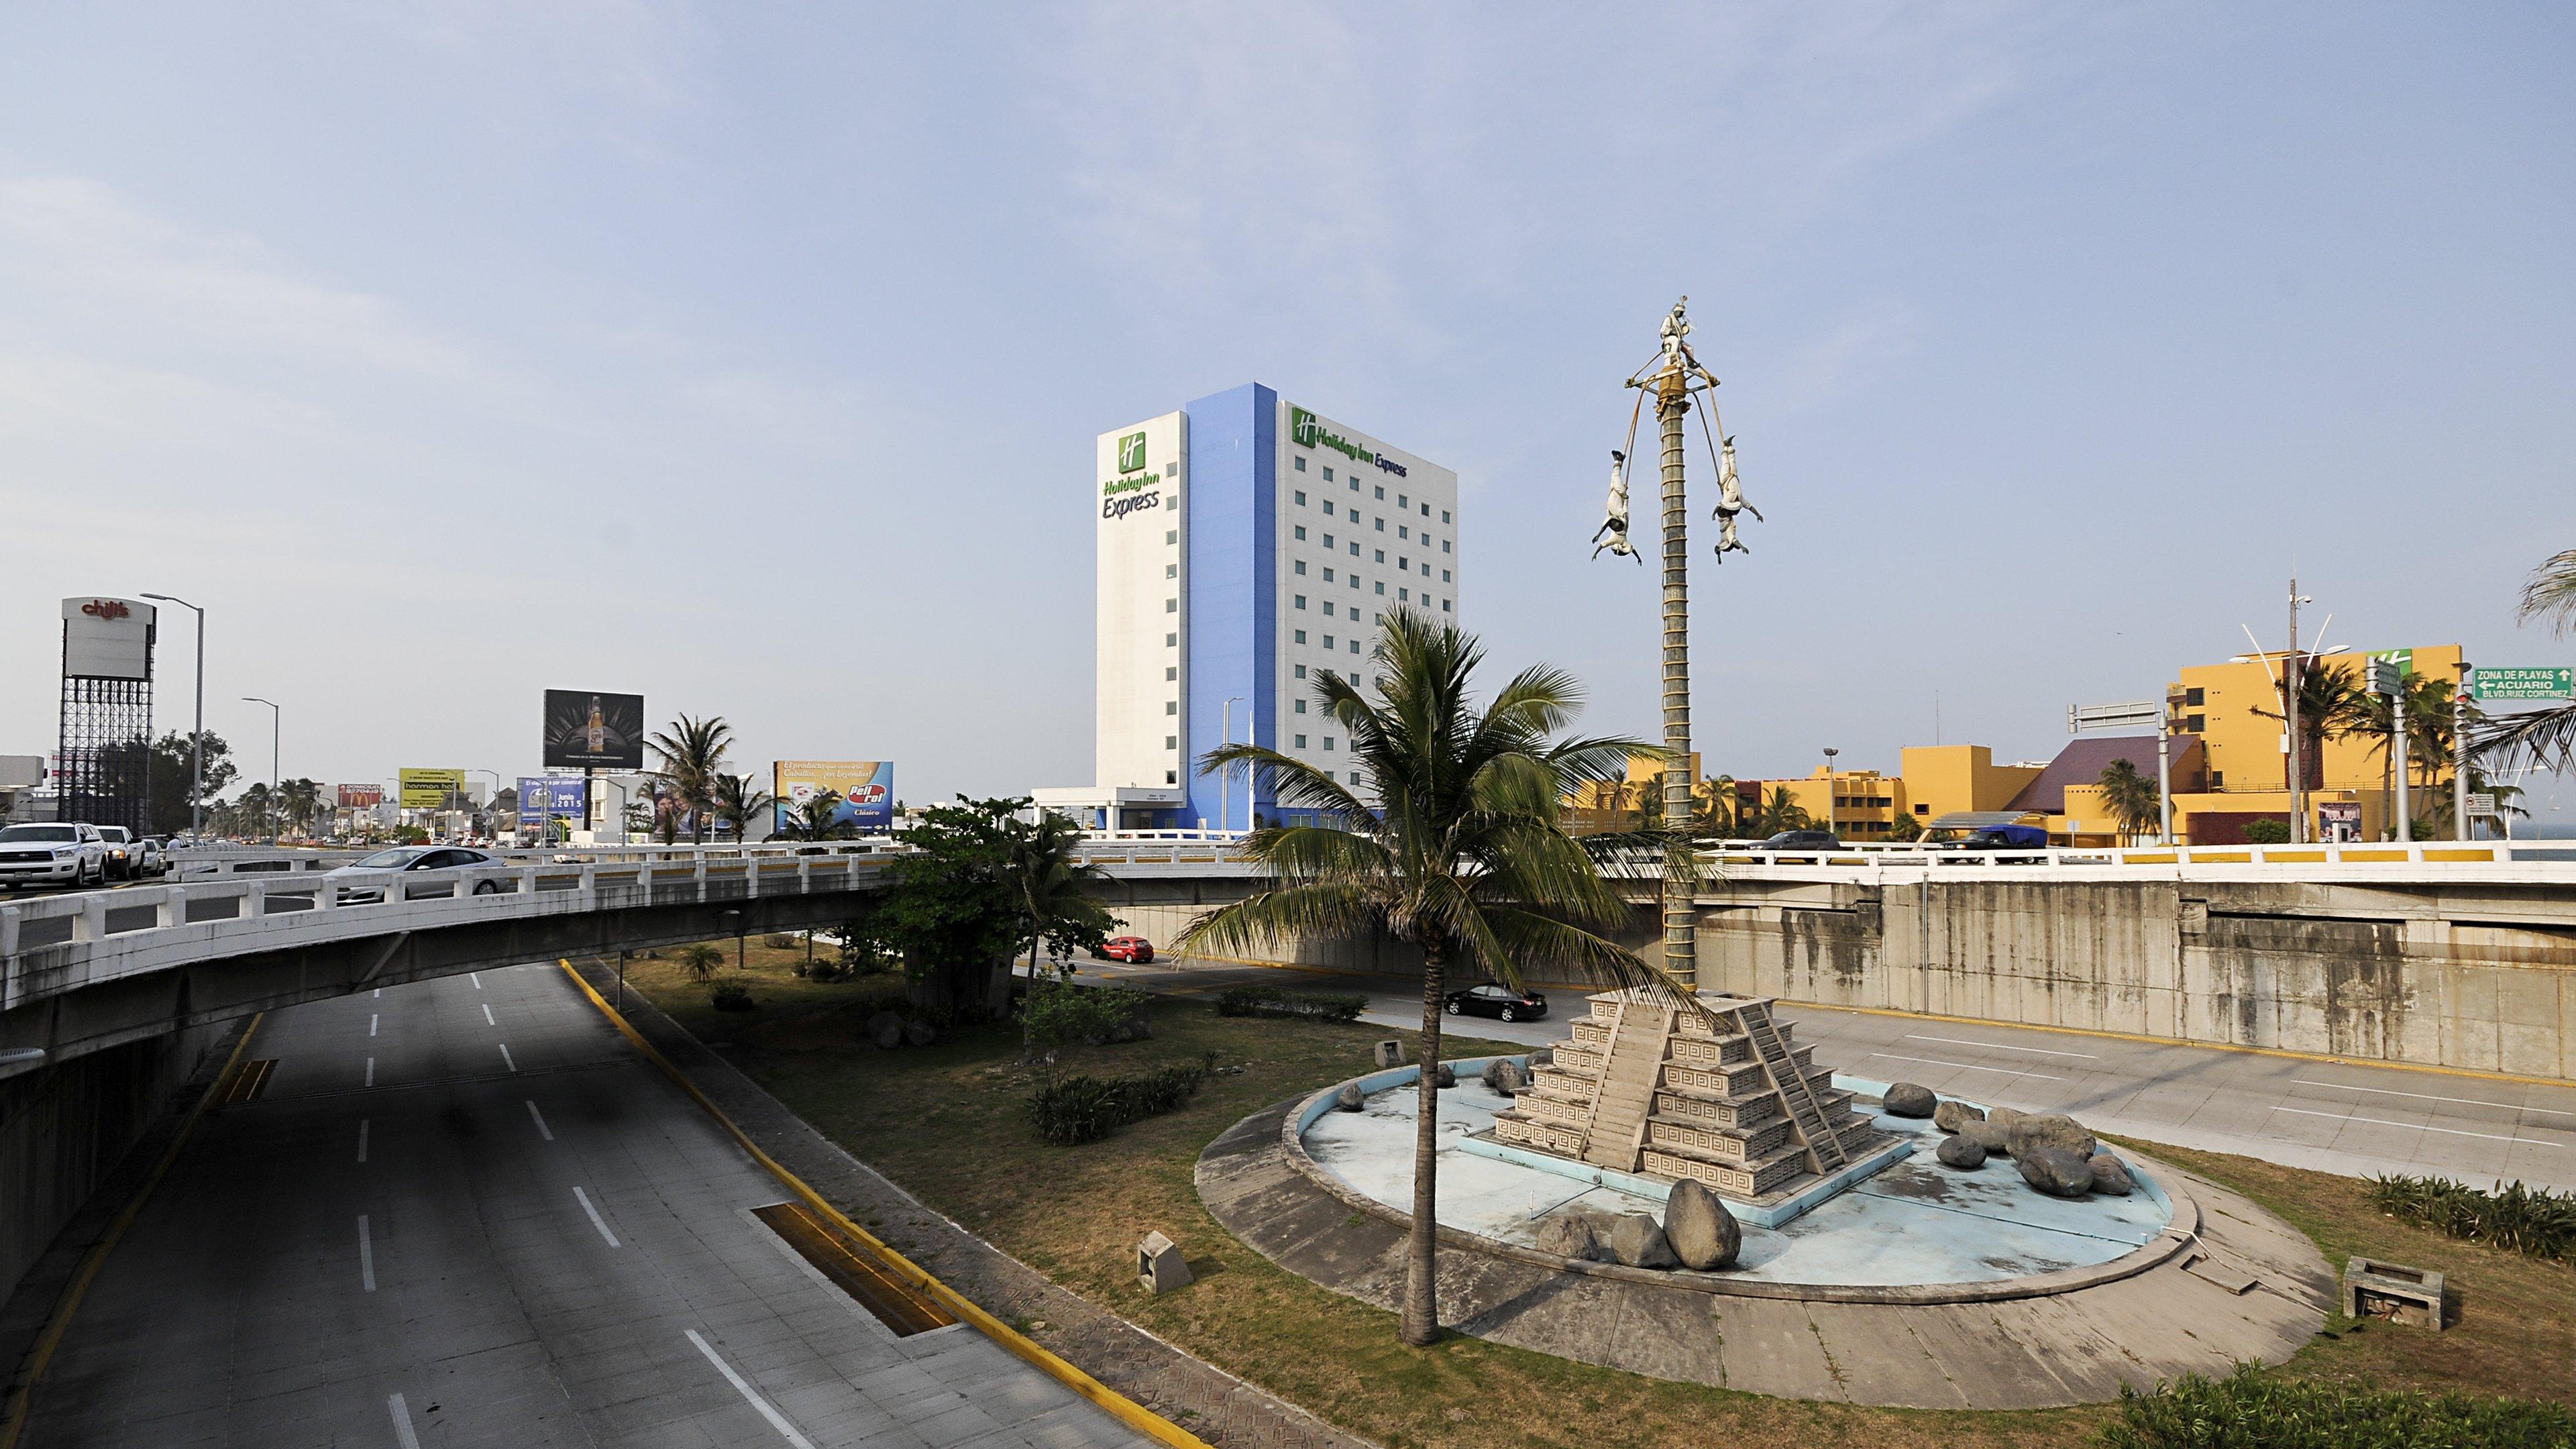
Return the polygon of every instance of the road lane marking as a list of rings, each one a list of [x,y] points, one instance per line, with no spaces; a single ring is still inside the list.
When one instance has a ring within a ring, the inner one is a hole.
[[[2483,1133],[2346,1114],[2319,1112],[2282,1106],[2272,1110],[2348,1122],[2364,1123],[2542,1147],[2559,1148],[2562,1144],[2515,1136]]]
[[[366,1059],[364,1085],[372,1088],[375,1072],[375,1059],[371,1056]]]
[[[377,1288],[372,1261],[372,1249],[369,1216],[361,1214],[357,1218],[357,1223],[363,1287],[366,1292],[373,1293]]]
[[[1867,1055],[1874,1057],[1946,1066],[1959,1069],[1992,1072],[2002,1074],[2033,1077],[2043,1080],[2059,1081],[2064,1078],[2024,1070],[1986,1066],[1881,1052],[1874,1052]]]
[[[378,1026],[381,1014],[371,1014],[369,1035],[372,1039],[378,1034]]]
[[[533,1099],[527,1099],[526,1104],[537,1129],[544,1140],[551,1142],[554,1138]]]
[[[786,1418],[755,1391],[707,1342],[696,1330],[686,1330],[686,1336],[748,1402],[796,1449],[814,1449],[813,1445]]]
[[[597,1230],[612,1248],[622,1246],[582,1187],[576,1185],[573,1190],[577,1199]]]
[[[498,1047],[510,1072],[514,1073],[518,1070],[507,1046],[505,1042]]]
[[[359,1164],[365,1164],[368,1158],[370,1119],[362,1119],[358,1140],[356,1160]]]
[[[1979,1047],[2094,1060],[2098,1059],[2094,1054],[2080,1053],[2035,1048],[1994,1042],[1949,1038],[1917,1034],[1907,1034],[1907,1039],[1973,1046]]]
[[[474,988],[478,991],[482,991],[482,984],[479,976],[479,972],[469,972]]]
[[[381,988],[375,988],[371,994],[374,999],[381,999]]]
[[[497,1022],[494,1017],[490,1007],[487,1003],[482,1005],[482,1009],[487,1021],[487,1025],[497,1026]]]
[[[388,1405],[400,1449],[420,1449],[420,1442],[413,1427],[404,1394],[396,1393],[389,1397]]]
[[[2323,1081],[2315,1079],[2293,1078],[2294,1083],[2343,1090],[2490,1107],[2514,1112],[2532,1112],[2576,1118],[2576,1112],[2495,1101],[2415,1093]]]

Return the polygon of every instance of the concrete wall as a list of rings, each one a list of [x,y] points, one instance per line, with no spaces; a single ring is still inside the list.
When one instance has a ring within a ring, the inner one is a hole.
[[[216,1044],[230,1037],[227,1023],[129,1043],[51,1067],[0,1080],[0,1299],[17,1282],[156,1118],[172,1106],[174,1092]]]
[[[2563,923],[2564,906],[2520,888],[1943,881],[1879,885],[1724,883],[1702,913],[1698,952],[1704,984],[1798,1000],[2559,1078],[2576,1078],[2576,928]]]

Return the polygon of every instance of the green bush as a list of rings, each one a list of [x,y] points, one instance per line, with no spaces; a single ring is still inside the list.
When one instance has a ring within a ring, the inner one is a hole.
[[[2509,1399],[2415,1392],[2375,1393],[2342,1385],[2277,1378],[2248,1363],[2221,1381],[2194,1374],[2144,1394],[2123,1386],[2120,1417],[2102,1427],[2096,1442],[2112,1449],[2450,1449],[2562,1449],[2576,1441],[2576,1412],[2560,1405]]]
[[[2561,1193],[2516,1182],[2493,1191],[2479,1190],[2443,1177],[2377,1176],[2369,1186],[2374,1205],[2386,1214],[2439,1229],[2451,1236],[2486,1243],[2505,1250],[2545,1259],[2576,1258],[2576,1193]]]
[[[1342,1022],[1355,1021],[1366,1009],[1369,1001],[1365,995],[1292,992],[1269,986],[1243,986],[1227,989],[1217,998],[1216,1009],[1220,1015],[1241,1017],[1254,1016],[1300,1017]]]
[[[702,943],[688,946],[681,953],[681,961],[694,983],[704,984],[712,980],[715,972],[723,965],[723,953],[716,947]]]
[[[2246,842],[2260,845],[2284,844],[2290,841],[2290,829],[2287,821],[2268,818],[2259,818],[2247,822],[2243,828],[2243,835]]]
[[[1141,1015],[1148,999],[1145,993],[1122,987],[1084,987],[1055,983],[1033,982],[1018,1007],[1028,1042],[1034,1046],[1100,1045],[1110,1041],[1121,1026]]]
[[[1096,1140],[1128,1123],[1175,1110],[1196,1092],[1210,1069],[1205,1063],[1188,1063],[1166,1067],[1144,1075],[1103,1079],[1084,1075],[1069,1076],[1045,1084],[1026,1099],[1027,1116],[1043,1140],[1060,1145],[1076,1145]]]
[[[710,1005],[718,1011],[742,1011],[752,1009],[755,1004],[747,987],[739,981],[726,981],[713,986],[710,997]]]

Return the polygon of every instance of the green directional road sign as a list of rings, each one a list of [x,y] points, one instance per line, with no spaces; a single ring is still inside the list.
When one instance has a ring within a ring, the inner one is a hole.
[[[2472,672],[2471,695],[2482,701],[2509,700],[2540,700],[2576,698],[2576,667],[2538,667],[2504,668],[2477,667]]]

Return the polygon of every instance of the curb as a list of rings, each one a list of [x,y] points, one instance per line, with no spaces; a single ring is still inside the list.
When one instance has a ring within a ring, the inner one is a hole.
[[[1006,1324],[869,1233],[756,1144],[721,1108],[631,1025],[566,959],[558,959],[559,967],[623,1037],[706,1111],[747,1154],[835,1227],[872,1252],[906,1284],[931,1297],[1013,1353],[1060,1382],[1131,1429],[1173,1449],[1214,1449],[1201,1439],[1123,1395]],[[8,1441],[0,1441],[0,1449],[13,1449]]]

